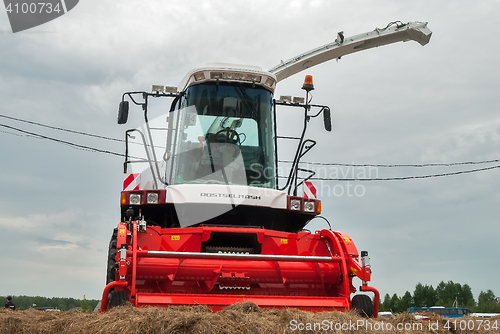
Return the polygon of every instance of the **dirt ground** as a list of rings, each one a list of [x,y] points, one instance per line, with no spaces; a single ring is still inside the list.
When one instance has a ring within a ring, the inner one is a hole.
[[[330,312],[312,313],[293,309],[279,310],[262,310],[257,305],[248,302],[232,305],[215,314],[205,306],[160,308],[135,308],[130,305],[115,308],[105,313],[53,312],[30,310],[20,311],[0,310],[0,333],[27,333],[31,334],[44,333],[104,333],[108,334],[157,333],[274,333],[426,333],[500,333],[500,317],[481,319],[469,317],[450,319],[432,315],[430,321],[416,321],[410,314],[403,314],[390,318],[364,319],[353,313]],[[448,320],[449,329],[445,328]]]

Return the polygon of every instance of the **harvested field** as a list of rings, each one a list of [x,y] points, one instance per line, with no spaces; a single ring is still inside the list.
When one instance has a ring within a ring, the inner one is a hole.
[[[498,329],[492,327],[495,322],[500,326],[500,317],[488,319],[479,319],[470,317],[456,319],[457,328],[444,329],[447,319],[437,316],[431,316],[431,321],[416,321],[410,314],[403,314],[390,318],[369,319],[361,318],[353,313],[330,312],[312,313],[293,309],[281,310],[262,310],[256,304],[246,302],[230,306],[215,314],[205,306],[160,308],[135,308],[130,305],[115,308],[106,313],[48,312],[33,310],[18,311],[0,310],[0,333],[27,333],[31,334],[44,333],[104,333],[108,334],[159,333],[268,333],[372,333],[500,333]],[[485,320],[490,322],[490,330],[486,329]],[[460,330],[460,324],[466,324],[468,328]]]

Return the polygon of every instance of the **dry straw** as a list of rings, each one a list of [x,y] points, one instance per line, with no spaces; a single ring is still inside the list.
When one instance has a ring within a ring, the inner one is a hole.
[[[105,334],[192,333],[214,334],[225,333],[273,333],[354,333],[358,334],[369,333],[436,333],[440,334],[451,333],[498,333],[498,331],[481,329],[458,331],[444,329],[444,325],[447,319],[430,314],[431,321],[415,320],[412,315],[402,314],[391,318],[365,319],[352,312],[345,313],[333,312],[312,313],[294,309],[278,310],[263,310],[252,302],[245,302],[232,305],[215,314],[207,306],[157,308],[136,308],[129,305],[115,308],[105,313],[55,312],[40,311],[32,309],[23,311],[0,310],[0,333],[24,333],[29,334],[78,333],[86,334],[99,333]],[[402,331],[396,329],[397,324],[420,324],[413,326],[416,330]],[[390,324],[394,330],[375,330],[376,326],[381,326],[382,321],[386,327]],[[439,320],[439,330],[429,329],[429,323],[434,323]],[[302,323],[305,329],[308,325],[311,330],[294,330]],[[365,323],[353,330],[352,325],[347,329],[347,324],[360,324]],[[467,321],[475,318],[467,317],[459,319]],[[337,330],[341,324],[345,324],[343,330]],[[489,321],[497,320],[500,326],[500,316]],[[327,323],[332,325],[328,329],[324,327]]]

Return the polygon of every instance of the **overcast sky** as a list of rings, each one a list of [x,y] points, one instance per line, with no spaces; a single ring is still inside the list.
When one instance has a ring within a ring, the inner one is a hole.
[[[0,114],[58,127],[122,139],[127,128],[116,124],[118,103],[124,91],[149,90],[152,84],[177,85],[190,69],[213,61],[255,65],[268,69],[298,54],[334,41],[339,30],[350,36],[384,27],[394,20],[427,22],[434,35],[425,48],[414,42],[399,43],[343,57],[339,62],[330,61],[280,82],[275,95],[303,95],[301,87],[305,73],[314,75],[314,103],[331,106],[334,130],[327,134],[320,119],[311,121],[308,135],[318,141],[317,147],[303,159],[310,162],[369,164],[408,164],[449,163],[500,159],[500,68],[497,24],[500,5],[498,1],[362,1],[171,1],[110,1],[82,0],[71,12],[43,25],[13,35],[5,10],[0,9]],[[122,159],[115,155],[85,151],[0,126],[0,205],[1,267],[0,294],[100,298],[105,281],[106,252],[111,232],[119,221],[119,198],[123,180]],[[368,250],[372,260],[373,284],[383,294],[412,292],[417,282],[435,286],[442,280],[469,284],[476,298],[481,290],[491,289],[500,297],[500,263],[498,258],[500,199],[499,190],[500,172],[499,168],[481,172],[436,178],[395,181],[332,182],[319,183],[324,215],[335,229],[349,233],[359,250]],[[496,166],[500,162],[446,167],[354,169],[328,167],[326,173],[371,173],[370,177],[383,178],[436,174]],[[67,133],[0,117],[0,124],[83,145],[123,154],[123,143]],[[279,133],[293,135],[301,118],[287,111],[280,114]],[[314,230],[328,227],[319,219],[308,226]],[[283,149],[281,159],[291,158],[291,151]],[[139,115],[131,115],[131,121],[139,125]]]

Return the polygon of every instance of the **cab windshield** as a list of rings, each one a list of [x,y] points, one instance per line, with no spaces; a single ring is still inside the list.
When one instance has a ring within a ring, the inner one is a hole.
[[[272,93],[261,87],[249,84],[205,82],[188,88],[177,104],[177,109],[173,114],[172,124],[175,135],[171,163],[167,170],[167,177],[171,184],[200,183],[218,183],[244,185],[271,188],[275,188],[274,143],[274,130],[272,104]]]

